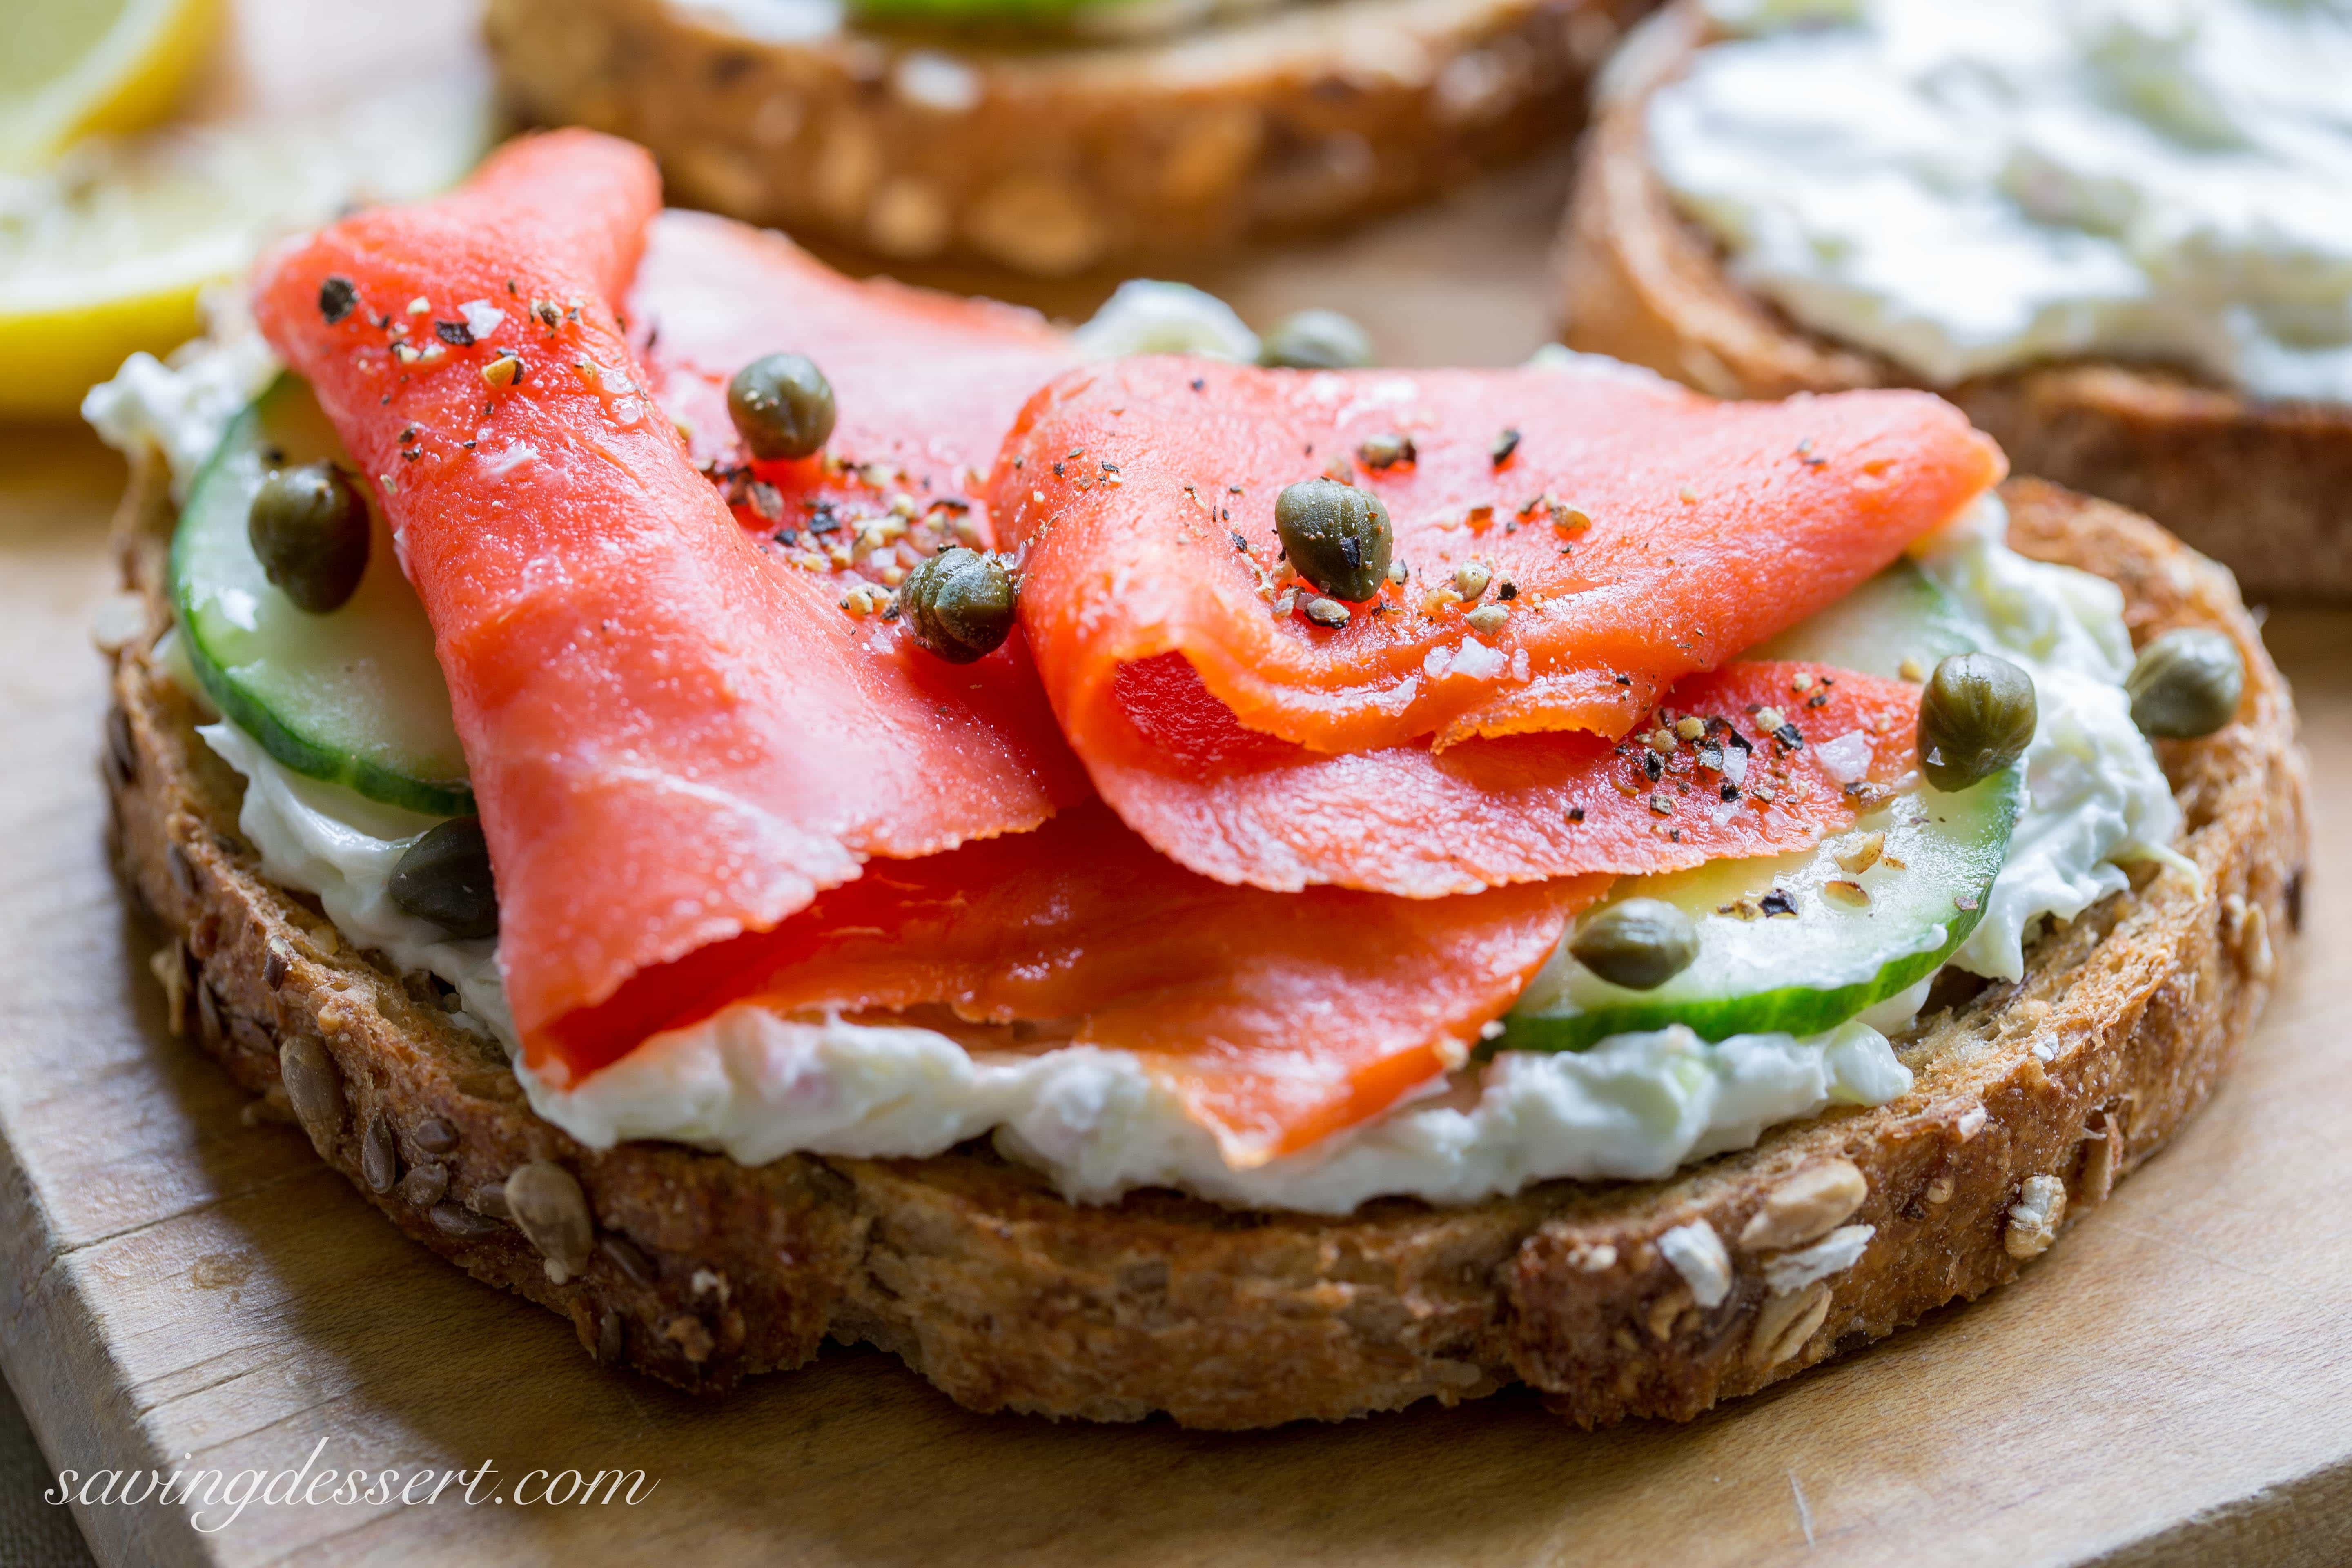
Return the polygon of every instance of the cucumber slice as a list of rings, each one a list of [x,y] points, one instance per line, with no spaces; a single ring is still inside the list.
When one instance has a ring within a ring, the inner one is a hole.
[[[247,541],[247,517],[253,496],[271,468],[323,459],[349,461],[305,382],[282,375],[236,417],[193,484],[173,540],[171,560],[172,594],[197,680],[220,710],[289,770],[350,788],[371,799],[436,816],[467,815],[475,807],[429,624],[398,563],[388,528],[375,514],[366,574],[352,599],[326,616],[304,613],[268,582]]]
[[[1949,595],[1910,562],[1898,562],[1841,601],[1751,651],[1750,658],[1818,662],[1885,679],[1922,679],[1945,657],[1976,650],[1982,646],[1982,636]],[[1905,661],[1911,661],[1914,673],[1905,673]]]
[[[2024,793],[2021,765],[1956,795],[1921,788],[1879,805],[1846,832],[1801,855],[1718,862],[1674,874],[1622,879],[1610,897],[1662,899],[1685,910],[1699,931],[1698,957],[1682,973],[1651,992],[1629,991],[1600,980],[1560,948],[1523,995],[1492,1049],[1580,1050],[1609,1036],[1684,1024],[1707,1040],[1765,1031],[1815,1035],[1908,988],[1937,969],[1974,928],[2004,858]],[[1756,651],[1761,657],[1814,660],[1893,679],[1907,658],[1917,671],[1980,643],[1973,625],[1942,590],[1912,565],[1901,563],[1834,606]],[[1860,887],[1867,902],[1831,895],[1832,882]],[[1854,871],[1874,834],[1878,858]]]
[[[2021,770],[2015,769],[1955,795],[1923,790],[1895,798],[1812,852],[1781,858],[1721,861],[1674,874],[1624,879],[1612,896],[1664,899],[1691,916],[1699,934],[1699,954],[1688,968],[1652,992],[1627,991],[1601,980],[1559,949],[1507,1018],[1496,1049],[1580,1050],[1611,1035],[1685,1024],[1706,1039],[1776,1030],[1801,1036],[1819,1033],[1909,987],[1938,968],[1974,928],[2003,860],[2021,795]],[[1857,874],[1838,864],[1837,856],[1855,854],[1874,834],[1884,834],[1878,862]],[[1860,885],[1869,902],[1857,906],[1833,899],[1825,889],[1832,881]]]

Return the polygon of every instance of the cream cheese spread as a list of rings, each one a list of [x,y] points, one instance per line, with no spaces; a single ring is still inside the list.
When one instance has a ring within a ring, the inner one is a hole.
[[[688,1142],[754,1163],[792,1152],[921,1156],[986,1135],[1008,1156],[1041,1169],[1072,1199],[1101,1201],[1139,1186],[1170,1186],[1232,1204],[1341,1214],[1379,1194],[1465,1203],[1549,1178],[1651,1179],[1835,1104],[1885,1104],[1911,1085],[1885,1035],[1906,1026],[1926,995],[1925,983],[1820,1037],[1755,1034],[1708,1044],[1683,1026],[1612,1037],[1580,1053],[1504,1053],[1439,1080],[1384,1115],[1293,1155],[1236,1169],[1142,1060],[1129,1053],[1076,1047],[1026,1052],[975,1050],[929,1028],[780,1016],[748,1004],[652,1039],[623,1060],[570,1087],[545,1082],[517,1059],[517,1074],[538,1113],[594,1148],[637,1137]],[[2115,858],[2162,850],[2179,826],[2170,793],[2149,749],[2131,722],[2118,685],[2132,658],[2117,589],[2085,574],[2025,561],[2002,543],[2003,514],[1990,497],[1916,549],[1917,562],[1978,624],[1985,645],[2027,666],[2040,690],[2041,726],[2026,760],[2030,792],[1982,923],[1954,961],[1979,973],[2014,976],[2039,921],[2068,918],[2125,883]],[[248,782],[239,822],[273,881],[315,894],[341,931],[403,968],[436,973],[457,991],[457,1021],[514,1045],[493,942],[453,942],[391,905],[386,883],[402,852],[431,821],[290,773],[226,721],[199,732]],[[156,382],[122,386],[110,427],[161,441],[168,458],[197,446],[185,423],[212,416],[169,378],[211,374],[196,353]]]
[[[931,1029],[780,1016],[748,1004],[651,1040],[620,1062],[569,1088],[547,1083],[518,1061],[517,1073],[538,1113],[594,1148],[637,1137],[685,1142],[754,1163],[792,1152],[923,1156],[989,1134],[1005,1154],[1045,1170],[1074,1200],[1107,1200],[1136,1186],[1168,1185],[1233,1204],[1342,1214],[1377,1194],[1463,1203],[1552,1177],[1650,1179],[1835,1104],[1883,1104],[1911,1086],[1884,1032],[1905,1026],[1925,996],[1926,984],[1817,1037],[1760,1033],[1709,1044],[1682,1026],[1613,1037],[1581,1053],[1507,1053],[1431,1085],[1422,1096],[1312,1149],[1248,1169],[1234,1168],[1175,1097],[1133,1054],[1076,1047],[1031,1053],[974,1051]],[[1979,511],[1926,551],[1922,562],[1980,616],[1990,645],[2030,664],[2042,690],[2041,728],[2027,760],[2031,796],[1979,930],[1955,960],[1981,973],[2019,973],[2022,943],[2042,917],[2068,918],[2124,882],[2109,858],[2165,842],[2178,822],[2169,793],[2114,682],[2095,673],[2124,634],[2113,587],[2079,574],[2022,561],[1997,542],[1998,511]],[[205,728],[205,740],[250,782],[239,822],[272,879],[316,893],[341,930],[403,966],[434,972],[456,986],[469,1018],[511,1044],[491,942],[450,942],[390,908],[383,883],[423,821],[286,771],[230,724]]]
[[[2332,0],[1711,0],[1709,18],[1731,37],[1699,49],[1685,76],[1656,91],[1647,112],[1649,158],[1678,205],[1725,246],[1734,278],[1823,335],[1879,352],[1935,385],[2043,360],[2081,357],[2168,363],[2267,397],[2352,402],[2352,5]]]

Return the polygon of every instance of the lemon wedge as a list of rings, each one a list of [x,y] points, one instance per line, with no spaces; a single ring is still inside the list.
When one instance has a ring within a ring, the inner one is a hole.
[[[37,168],[75,140],[95,134],[129,134],[166,119],[193,72],[206,58],[223,21],[220,0],[9,0],[8,48],[0,55],[0,170]]]
[[[160,353],[197,332],[200,291],[238,276],[267,242],[329,220],[351,205],[416,199],[456,184],[489,147],[498,126],[487,79],[464,75],[385,90],[323,114],[172,129],[125,142],[100,139],[79,143],[41,171],[0,175],[0,416],[69,416],[86,391],[138,350]]]

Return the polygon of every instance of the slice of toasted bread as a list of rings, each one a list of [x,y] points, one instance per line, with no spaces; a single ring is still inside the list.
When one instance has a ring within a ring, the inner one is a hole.
[[[719,8],[671,0],[489,0],[486,29],[506,93],[530,117],[616,132],[658,153],[673,198],[896,258],[973,258],[1048,276],[1075,272],[1106,260],[1221,246],[1245,235],[1310,230],[1432,196],[1476,168],[1570,133],[1582,120],[1584,81],[1649,0],[1307,0],[1192,28],[1167,40],[1013,45],[839,26],[785,39],[738,28]]]
[[[2067,363],[2032,367],[1939,388],[2004,447],[2015,468],[2136,508],[2234,569],[2250,597],[2352,598],[2352,406],[2257,400],[2158,370],[2117,364]],[[1565,339],[1573,347],[1640,363],[1719,396],[1774,397],[1916,380],[1884,358],[1833,342],[1801,328],[1729,278],[1717,246],[1678,212],[1648,161],[1644,120],[1648,94],[1678,73],[1706,34],[1696,7],[1681,0],[1641,26],[1605,76],[1558,251]]]
[[[1382,1200],[1344,1218],[1237,1211],[1159,1191],[1102,1207],[1068,1205],[1034,1174],[973,1148],[919,1161],[785,1158],[757,1168],[679,1146],[640,1142],[592,1152],[531,1113],[498,1047],[450,1025],[435,982],[397,973],[341,939],[311,900],[265,881],[236,821],[242,784],[194,733],[197,712],[151,657],[168,614],[159,584],[171,511],[152,469],[137,479],[119,525],[128,581],[148,597],[148,630],[117,655],[105,757],[115,855],[130,889],[170,932],[156,958],[173,1018],[411,1237],[476,1275],[564,1314],[593,1354],[700,1391],[808,1360],[827,1336],[885,1345],[965,1405],[1117,1420],[1164,1411],[1191,1426],[1246,1427],[1472,1397],[1525,1380],[1576,1423],[1694,1415],[2006,1281],[2175,1132],[2236,1055],[2268,994],[2278,950],[2299,916],[2306,791],[2291,699],[2225,574],[2133,514],[2027,480],[2008,488],[2018,549],[2101,572],[2124,586],[2136,637],[2187,624],[2222,628],[2244,648],[2249,680],[2237,721],[2208,740],[2164,745],[2201,882],[2176,870],[2147,877],[2033,947],[2023,983],[1950,990],[1898,1046],[1918,1081],[1885,1108],[1836,1110],[1654,1184],[1556,1184],[1459,1208]],[[525,1162],[550,1162],[578,1178],[597,1237],[583,1268],[551,1268],[507,1216],[502,1184]],[[1874,1226],[1857,1261],[1822,1281],[1771,1294],[1764,1264],[1833,1226]],[[1729,1247],[1727,1289],[1706,1308],[1658,1245],[1663,1232],[1703,1221]]]

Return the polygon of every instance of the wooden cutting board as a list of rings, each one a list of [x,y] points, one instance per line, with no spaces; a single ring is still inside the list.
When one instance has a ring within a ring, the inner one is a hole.
[[[472,1282],[397,1236],[283,1127],[244,1125],[242,1098],[198,1052],[167,1036],[147,959],[159,938],[123,915],[100,851],[100,663],[87,641],[90,608],[112,587],[102,534],[121,468],[83,434],[0,432],[0,689],[10,757],[0,773],[0,839],[13,853],[0,909],[0,1361],[56,1467],[297,1470],[319,1444],[318,1468],[495,1470],[432,1505],[252,1505],[232,1523],[153,1504],[77,1510],[100,1558],[115,1563],[560,1561],[578,1568],[673,1557],[699,1564],[1223,1563],[2335,1563],[2352,1559],[2352,1224],[2335,1197],[2352,1184],[2352,1029],[2327,1021],[2352,978],[2352,810],[2333,780],[2352,765],[2352,614],[2279,616],[2269,634],[2302,699],[2318,790],[2308,930],[2247,1059],[2188,1132],[2008,1289],[1694,1425],[1575,1433],[1523,1394],[1333,1426],[1224,1436],[969,1415],[881,1353],[844,1350],[710,1405],[595,1371],[560,1321]],[[1325,302],[1362,315],[1394,362],[1510,363],[1545,334],[1541,258],[1566,180],[1557,160],[1346,241],[1255,257],[1200,278],[1257,320]],[[656,1487],[637,1506],[520,1506],[511,1489],[530,1470],[642,1469]],[[1099,279],[1036,301],[1081,310]],[[442,0],[403,16],[463,15]]]

